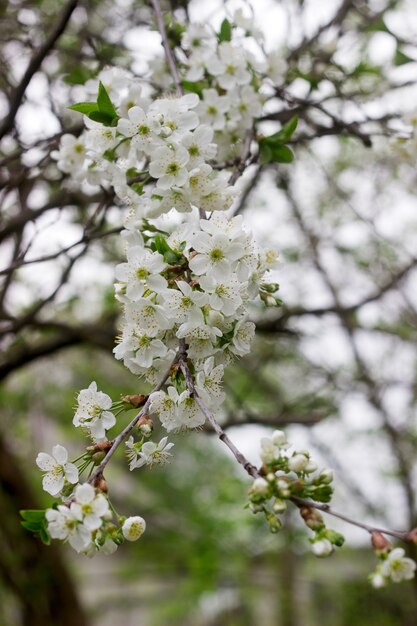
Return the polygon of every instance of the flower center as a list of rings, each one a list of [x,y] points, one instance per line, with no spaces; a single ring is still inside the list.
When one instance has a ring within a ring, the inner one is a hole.
[[[148,135],[150,132],[150,128],[147,126],[143,124],[138,127],[138,134],[144,136]]]
[[[192,144],[188,149],[190,156],[195,157],[200,155],[200,151],[198,146],[196,144]]]
[[[213,248],[211,252],[210,251],[210,256],[211,260],[215,262],[223,259],[224,258],[224,254],[223,251],[219,248]]]
[[[142,267],[136,270],[136,277],[141,280],[143,280],[147,278],[149,274],[148,270],[146,268]]]
[[[137,522],[133,522],[130,527],[128,531],[129,536],[132,538],[136,539],[140,538],[143,533],[143,525]]]
[[[174,162],[173,162],[169,164],[166,171],[169,175],[170,174],[174,175],[178,173],[180,168],[179,167],[178,163]]]

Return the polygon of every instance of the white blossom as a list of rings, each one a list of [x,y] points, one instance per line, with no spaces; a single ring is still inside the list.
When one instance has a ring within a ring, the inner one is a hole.
[[[108,514],[109,510],[109,504],[107,498],[101,493],[96,494],[95,490],[89,483],[85,483],[76,487],[74,494],[74,501],[70,506],[71,512],[75,515],[78,520],[82,522],[89,531],[97,530],[102,524],[102,518]]]
[[[391,579],[393,582],[398,583],[404,580],[410,580],[415,577],[416,563],[411,559],[405,556],[405,552],[403,548],[394,548],[387,556],[380,566],[380,571],[381,575],[388,579]]]
[[[130,463],[130,470],[146,465],[150,467],[153,465],[160,464],[162,465],[167,463],[172,455],[169,451],[174,445],[173,443],[168,443],[167,437],[162,438],[158,444],[154,442],[149,441],[142,444],[140,442],[135,444],[132,437],[126,442],[126,446],[128,449],[128,456]]]
[[[94,380],[87,389],[81,390],[77,398],[78,406],[75,415],[73,419],[73,423],[76,427],[80,426],[86,429],[93,438],[98,441],[105,439],[105,432],[116,424],[116,419],[113,413],[108,410],[112,405],[112,399],[106,394],[97,390],[97,386]]]
[[[86,550],[91,542],[91,531],[85,525],[81,523],[75,512],[66,506],[60,504],[57,509],[47,509],[46,514],[47,526],[48,532],[53,539],[58,539],[69,542],[72,547],[78,552]]]
[[[75,464],[68,462],[68,452],[62,445],[55,445],[52,450],[52,456],[46,453],[41,452],[37,455],[36,462],[38,466],[45,474],[42,481],[43,489],[55,497],[62,489],[66,480],[72,484],[78,483],[78,470]]]

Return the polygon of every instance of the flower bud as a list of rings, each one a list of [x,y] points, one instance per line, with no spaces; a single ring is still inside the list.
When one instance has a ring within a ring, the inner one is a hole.
[[[282,447],[282,446],[286,445],[287,441],[286,435],[285,435],[284,431],[280,430],[275,430],[272,434],[271,439],[273,444],[278,447]]]
[[[302,453],[297,453],[288,459],[288,465],[290,470],[298,473],[305,470],[310,460]]]
[[[336,531],[332,529],[326,529],[325,534],[326,538],[333,544],[339,547],[340,547],[344,544],[345,540],[344,536]]]
[[[279,284],[277,283],[262,283],[261,285],[261,289],[266,292],[271,294],[274,293],[279,290]]]
[[[260,292],[260,297],[261,299],[267,307],[275,307],[277,303],[276,304],[276,299],[271,295],[265,292]]]
[[[312,461],[309,461],[306,466],[304,470],[307,473],[311,473],[315,472],[318,468],[317,464]]]
[[[271,533],[277,533],[280,529],[282,525],[282,523],[280,519],[273,513],[269,513],[266,515],[266,519],[269,525]]]
[[[333,546],[328,539],[321,539],[312,543],[312,551],[314,555],[320,558],[324,558],[330,555],[333,551]]]
[[[289,486],[287,481],[280,477],[280,478],[277,479],[276,484],[279,494],[282,498],[286,498],[290,497],[291,493]]]
[[[274,513],[280,514],[284,512],[287,508],[287,504],[284,499],[277,498],[274,503],[273,505],[273,509]]]
[[[256,478],[253,483],[251,490],[250,489],[251,492],[261,496],[266,496],[268,493],[269,489],[269,485],[267,481],[263,478]]]
[[[329,484],[334,481],[334,477],[333,470],[329,469],[324,469],[320,474],[319,479],[321,483],[325,484]]]
[[[373,588],[378,589],[382,588],[386,586],[386,579],[379,572],[375,572],[369,576],[369,579]]]
[[[93,486],[97,489],[101,491],[101,492],[108,493],[108,487],[107,482],[103,475],[101,473],[94,481]]]
[[[152,433],[154,424],[153,423],[152,419],[147,415],[143,415],[139,420],[137,423],[137,427],[141,434],[145,436],[145,437],[149,437]]]
[[[301,507],[300,510],[300,514],[304,521],[307,527],[312,530],[317,531],[323,529],[325,525],[324,524],[323,518],[319,511],[309,507]]]
[[[383,553],[388,551],[392,548],[391,544],[385,536],[381,533],[377,531],[373,531],[371,536],[371,540],[372,546],[377,553]]]
[[[140,394],[132,394],[134,395],[130,395],[122,396],[121,400],[127,404],[128,404],[135,408],[138,408],[144,405],[147,399],[147,396]]]
[[[122,532],[125,539],[129,541],[135,541],[141,537],[144,532],[146,528],[146,522],[142,517],[138,516],[134,516],[132,517],[128,517],[123,524],[122,528]]]
[[[100,451],[93,453],[91,456],[91,458],[95,465],[99,465],[106,455],[106,452],[102,451]]]
[[[417,543],[417,528],[413,528],[407,535],[407,540],[408,540],[414,543]]]

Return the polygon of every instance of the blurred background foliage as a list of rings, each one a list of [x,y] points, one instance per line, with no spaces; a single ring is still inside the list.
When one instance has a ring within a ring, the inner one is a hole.
[[[106,66],[130,67],[139,75],[147,72],[146,63],[158,54],[158,39],[147,36],[152,19],[148,5],[140,0],[50,1],[13,0],[0,5],[0,106],[5,119],[0,129],[0,254],[1,258],[0,315],[0,512],[0,624],[7,626],[108,626],[116,621],[143,626],[346,626],[415,626],[417,585],[412,582],[377,592],[365,580],[376,562],[363,536],[352,533],[348,546],[323,563],[308,553],[307,534],[292,511],[280,535],[270,535],[261,520],[244,510],[248,481],[208,431],[175,437],[175,454],[170,467],[128,474],[121,454],[109,468],[108,479],[116,508],[145,517],[149,528],[140,542],[123,547],[111,558],[84,559],[58,546],[44,548],[18,525],[18,509],[50,505],[33,465],[36,454],[59,440],[77,454],[80,442],[71,425],[76,393],[93,379],[112,396],[145,391],[110,355],[117,333],[118,310],[113,297],[113,267],[124,255],[117,236],[125,212],[106,189],[71,185],[49,157],[63,132],[81,132],[80,118],[65,108],[83,97],[91,79]],[[313,0],[263,0],[252,4],[270,48],[279,48],[282,59],[279,96],[263,122],[265,130],[298,114],[299,134],[294,138],[295,164],[288,166],[253,167],[243,178],[244,200],[239,207],[260,243],[280,250],[283,307],[278,311],[252,310],[259,330],[252,355],[229,369],[225,381],[227,399],[221,420],[256,463],[259,437],[269,428],[287,425],[291,439],[336,471],[338,508],[358,517],[396,528],[416,527],[416,305],[415,142],[402,118],[415,112],[416,12],[414,0],[347,0],[332,4]],[[222,21],[224,2],[166,2],[163,7],[181,17]],[[62,28],[37,67],[32,64],[47,37],[56,33]],[[18,98],[25,70],[33,69],[26,91]],[[229,9],[246,3],[228,2]]]

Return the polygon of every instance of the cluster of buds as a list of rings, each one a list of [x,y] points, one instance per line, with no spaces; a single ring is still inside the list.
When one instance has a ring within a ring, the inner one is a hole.
[[[311,459],[309,451],[289,451],[290,446],[283,431],[275,430],[271,437],[261,438],[261,458],[263,462],[259,477],[255,479],[249,491],[249,508],[255,513],[263,513],[272,533],[278,532],[282,525],[281,515],[286,511],[288,502],[292,501],[298,505],[297,500],[308,498],[316,502],[326,503],[330,501],[333,491],[331,484],[333,480],[333,472],[327,468],[318,473],[318,467]],[[300,510],[301,516],[308,528],[315,532],[315,536],[311,540],[313,553],[319,557],[329,556],[333,552],[334,546],[343,546],[344,538],[340,533],[327,528],[320,513],[312,507],[301,505]]]

